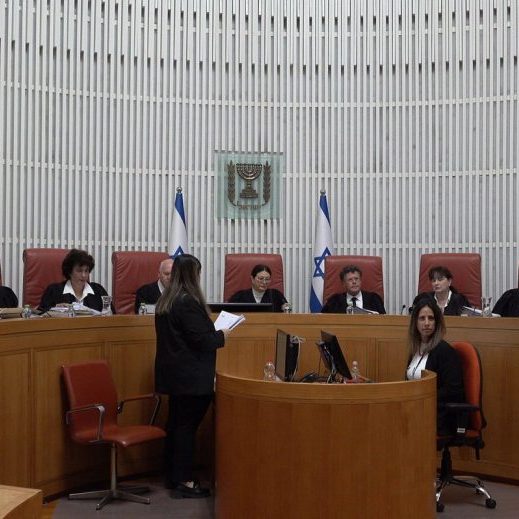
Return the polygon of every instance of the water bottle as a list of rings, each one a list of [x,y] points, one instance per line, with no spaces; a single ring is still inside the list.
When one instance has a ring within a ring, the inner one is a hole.
[[[141,302],[139,308],[139,315],[146,315],[147,313],[147,306],[145,302]]]
[[[359,383],[360,381],[360,373],[357,361],[353,361],[352,364],[351,372],[352,378],[352,383]]]
[[[27,304],[23,306],[22,313],[22,318],[27,319],[29,319],[30,318],[32,314],[32,310],[30,305]]]
[[[351,303],[347,303],[346,312],[346,314],[351,315],[354,313],[353,306]]]
[[[264,380],[267,381],[274,381],[276,380],[275,367],[272,361],[267,361],[264,368]]]
[[[75,312],[74,305],[72,304],[70,304],[67,311],[67,316],[72,318],[75,317]]]
[[[284,304],[283,303],[282,309],[284,313],[292,313],[292,307],[290,303],[288,302]]]

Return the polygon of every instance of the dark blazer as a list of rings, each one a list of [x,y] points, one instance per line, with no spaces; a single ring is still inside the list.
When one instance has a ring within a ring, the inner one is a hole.
[[[276,289],[267,289],[262,296],[261,303],[271,303],[272,305],[273,312],[282,312],[282,305],[288,302],[287,301],[281,292]],[[253,293],[252,288],[250,289],[242,290],[235,293],[228,301],[232,303],[256,303]]]
[[[0,286],[0,307],[5,308],[18,307],[18,299],[12,290],[12,289],[6,286]]]
[[[214,383],[217,348],[223,347],[225,339],[222,331],[216,331],[205,307],[200,304],[191,296],[187,294],[183,294],[175,299],[168,314],[155,314],[156,344],[155,373],[155,388],[157,392],[172,395],[205,395],[212,394],[214,390]]]
[[[152,304],[156,304],[161,294],[158,284],[158,281],[141,286],[136,292],[135,307],[135,312],[137,315],[141,303]]]
[[[326,302],[321,311],[323,313],[346,313],[347,301],[347,294],[345,293],[337,293],[332,295]],[[381,315],[386,313],[383,302],[379,295],[373,292],[361,291],[363,302],[363,308],[377,312]]]
[[[512,289],[505,292],[499,299],[494,307],[493,312],[499,314],[503,317],[519,317],[519,289]]]
[[[75,297],[71,294],[63,294],[63,290],[66,282],[62,282],[49,285],[46,289],[42,297],[39,307],[42,312],[46,311],[60,303],[71,303],[75,302]],[[95,294],[88,294],[83,301],[83,305],[101,312],[103,306],[101,296],[108,295],[103,286],[97,283],[89,282]],[[112,307],[112,311],[114,314],[114,310]]]
[[[472,306],[465,296],[463,294],[456,292],[452,292],[450,301],[443,311],[444,315],[457,316],[461,315],[463,310],[462,307],[465,306],[472,308]],[[434,292],[422,292],[416,296],[413,302],[413,307],[421,298],[430,298],[435,304]]]
[[[439,435],[452,434],[455,430],[456,426],[455,419],[455,415],[447,413],[444,407],[445,403],[457,403],[465,401],[463,381],[463,373],[460,359],[455,349],[450,346],[446,341],[442,340],[434,349],[430,351],[426,362],[425,369],[433,371],[437,374],[437,429]],[[408,366],[411,360],[412,359],[408,359]]]

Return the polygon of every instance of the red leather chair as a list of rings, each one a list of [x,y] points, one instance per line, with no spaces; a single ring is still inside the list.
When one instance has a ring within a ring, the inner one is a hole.
[[[431,291],[431,283],[428,277],[429,270],[434,267],[441,266],[448,268],[453,276],[452,284],[456,290],[465,296],[474,307],[481,308],[482,287],[481,280],[481,255],[472,253],[432,253],[422,255],[420,261],[420,268],[418,288],[418,293]]]
[[[475,450],[476,459],[480,460],[480,449],[484,447],[482,431],[486,426],[486,421],[483,414],[482,403],[482,390],[483,386],[481,364],[480,358],[477,350],[471,343],[459,341],[452,343],[452,347],[457,351],[462,365],[464,387],[466,403],[460,403],[446,404],[447,409],[456,415],[458,424],[456,436],[442,436],[437,439],[438,449],[442,451],[441,469],[437,483],[436,494],[437,512],[443,511],[444,505],[440,501],[442,491],[449,485],[458,485],[474,489],[476,493],[485,497],[485,504],[487,508],[496,508],[496,503],[477,476],[454,476],[452,472],[452,463],[449,447],[469,447]]]
[[[114,308],[117,314],[134,314],[135,310],[135,296],[137,289],[143,285],[157,280],[160,263],[165,259],[169,258],[168,254],[164,252],[132,251],[117,251],[112,253],[112,292]]]
[[[158,411],[160,400],[159,396],[154,394],[136,396],[118,402],[116,390],[107,361],[99,360],[61,366],[70,408],[66,415],[66,420],[72,438],[75,442],[86,445],[108,444],[111,448],[111,488],[107,490],[70,494],[68,499],[89,499],[102,498],[96,507],[98,511],[107,503],[115,499],[125,500],[149,504],[151,499],[136,494],[148,491],[147,487],[120,488],[117,484],[117,447],[124,448],[165,437],[165,432],[160,428],[152,425]],[[153,398],[155,404],[149,425],[117,425],[117,415],[123,411],[124,402]]]
[[[39,248],[34,248],[30,249],[25,249],[23,253],[23,304],[34,306],[40,305],[42,295],[49,284],[63,282],[64,278],[62,274],[62,264],[63,260],[70,250],[67,249]]]
[[[284,293],[283,263],[281,254],[265,254],[245,253],[243,254],[226,254],[225,261],[224,294],[223,296],[224,302],[228,302],[231,296],[238,291],[251,288],[251,272],[255,265],[262,264],[269,266],[272,272],[271,281],[269,288],[274,288]]]
[[[382,258],[378,256],[359,256],[338,255],[334,256],[327,256],[325,259],[325,272],[323,292],[323,299],[325,303],[334,293],[342,293],[344,290],[340,277],[340,273],[345,266],[352,265],[359,267],[362,272],[362,289],[368,291],[377,293],[384,301],[383,273]]]

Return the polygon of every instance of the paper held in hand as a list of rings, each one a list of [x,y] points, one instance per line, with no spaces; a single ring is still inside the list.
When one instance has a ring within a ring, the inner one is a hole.
[[[216,330],[232,329],[239,325],[239,324],[245,320],[244,315],[238,315],[222,310],[215,321],[214,324]]]

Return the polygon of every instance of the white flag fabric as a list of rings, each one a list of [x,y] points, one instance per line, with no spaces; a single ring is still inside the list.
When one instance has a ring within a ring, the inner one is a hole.
[[[168,244],[168,252],[173,259],[177,256],[188,252],[188,248],[187,231],[183,200],[182,190],[181,188],[177,188],[173,213],[172,222],[170,229]]]
[[[312,281],[312,285],[310,297],[310,311],[313,313],[320,312],[323,306],[323,294],[325,266],[325,257],[333,254],[333,243],[330,220],[327,201],[325,192],[321,190],[318,212],[313,252]]]

